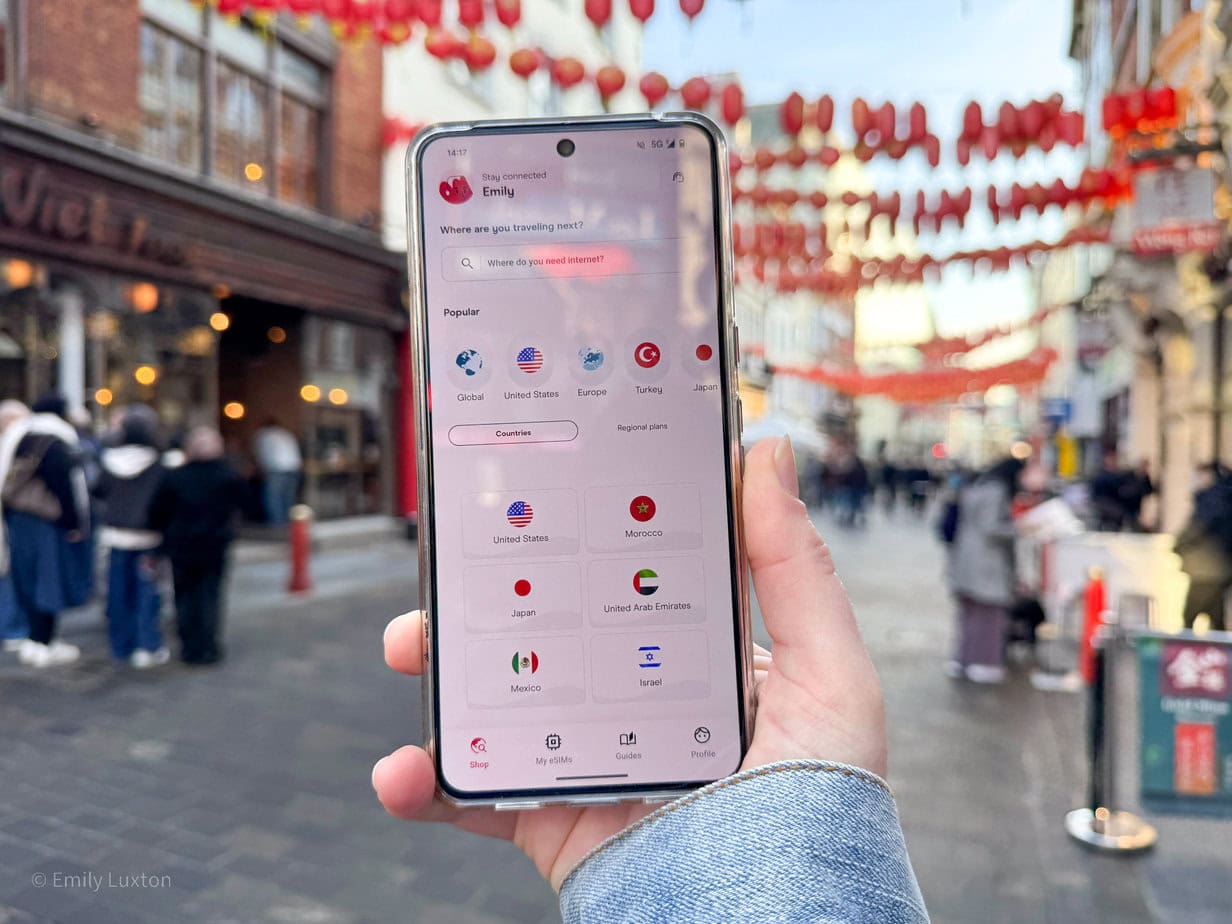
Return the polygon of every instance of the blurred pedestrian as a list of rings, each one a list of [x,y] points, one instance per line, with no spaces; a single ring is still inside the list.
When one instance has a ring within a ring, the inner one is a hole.
[[[1175,551],[1181,556],[1183,569],[1190,577],[1191,581],[1184,609],[1185,628],[1192,628],[1198,616],[1204,613],[1209,617],[1211,629],[1225,629],[1225,599],[1232,582],[1232,477],[1219,465],[1211,462],[1195,471],[1193,512],[1189,522],[1176,540]]]
[[[15,426],[21,426],[20,439],[4,442],[8,455],[0,460],[4,481],[0,491],[10,572],[17,603],[29,625],[29,637],[19,650],[21,663],[40,668],[71,663],[81,657],[79,648],[55,639],[60,611],[86,602],[81,592],[87,583],[78,572],[81,557],[72,546],[83,539],[89,526],[89,503],[76,432],[65,418],[66,402],[60,395],[49,395],[34,404],[33,413]]]
[[[898,468],[888,456],[885,445],[883,440],[878,453],[878,469],[877,476],[881,492],[883,509],[887,515],[893,515],[896,506],[900,473]]]
[[[931,486],[931,474],[928,468],[918,463],[903,472],[901,476],[907,485],[908,493],[908,507],[917,518],[924,515]]]
[[[233,522],[244,497],[242,479],[223,458],[224,446],[220,433],[210,427],[197,427],[189,433],[185,447],[186,463],[166,474],[151,506],[151,526],[162,533],[162,548],[171,562],[182,660],[188,664],[203,665],[217,663],[224,655],[221,639],[223,623],[223,587],[229,547],[234,537]]]
[[[1120,466],[1117,455],[1114,451],[1108,451],[1103,454],[1101,470],[1091,482],[1090,497],[1097,530],[1119,532],[1125,524],[1126,512],[1122,492],[1126,482],[1126,474]]]
[[[273,525],[285,525],[289,520],[289,513],[297,498],[302,467],[302,456],[299,444],[294,434],[282,426],[273,418],[268,418],[256,435],[254,441],[254,453],[262,478],[262,492],[266,521]]]
[[[144,405],[133,405],[126,410],[120,424],[120,445],[102,451],[96,495],[104,502],[102,542],[109,550],[108,588],[106,610],[112,656],[141,670],[168,662],[170,653],[163,644],[160,626],[161,602],[158,579],[158,552],[162,536],[151,526],[151,505],[165,475],[155,411]]]
[[[28,636],[29,626],[23,611],[19,608],[6,559],[0,562],[0,638],[5,652],[16,652],[20,650]],[[0,402],[0,485],[4,485],[7,475],[7,465],[11,465],[16,445],[24,434],[26,429],[20,423],[31,414],[29,408],[20,401],[9,399]],[[4,532],[4,521],[0,516],[0,533]],[[0,550],[5,546],[0,536]]]
[[[1121,489],[1121,498],[1126,523],[1130,529],[1136,532],[1143,532],[1148,529],[1142,520],[1142,510],[1145,499],[1156,493],[1156,488],[1151,477],[1149,463],[1143,459],[1134,470],[1126,474]]]
[[[947,674],[980,683],[1001,683],[1005,676],[1005,645],[1011,610],[1016,600],[1014,541],[1016,536],[1011,514],[1011,504],[1023,462],[1009,458],[994,465],[961,491],[956,532],[949,554],[949,581],[957,603],[958,627],[954,657],[946,665]]]

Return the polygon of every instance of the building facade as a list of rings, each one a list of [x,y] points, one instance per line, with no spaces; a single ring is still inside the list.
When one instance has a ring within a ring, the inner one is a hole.
[[[225,18],[188,0],[122,0],[88,10],[74,0],[0,0],[0,396],[31,400],[51,389],[63,393],[73,407],[91,411],[100,427],[122,406],[138,401],[153,405],[172,434],[199,422],[219,425],[237,462],[251,466],[252,435],[271,418],[296,433],[304,450],[304,498],[323,518],[393,511],[397,456],[398,340],[405,328],[400,260],[380,246],[382,50],[373,42],[339,46],[324,26],[302,29],[292,22]]]
[[[1091,474],[1104,451],[1115,451],[1125,464],[1149,463],[1160,489],[1158,523],[1166,531],[1177,532],[1189,517],[1194,468],[1207,463],[1232,461],[1232,437],[1226,424],[1229,333],[1223,316],[1228,302],[1226,242],[1214,251],[1143,254],[1132,241],[1147,217],[1140,201],[1114,210],[1110,248],[1089,248],[1076,259],[1053,256],[1044,279],[1046,292],[1057,300],[1073,298],[1073,314],[1058,321],[1057,335],[1068,358],[1048,388],[1069,400],[1065,435],[1075,441],[1075,474]],[[1126,150],[1100,131],[1103,98],[1149,86],[1170,85],[1183,95],[1182,129],[1157,141],[1160,168],[1178,177],[1207,172],[1222,155],[1220,133],[1211,126],[1219,113],[1217,73],[1226,56],[1228,29],[1220,29],[1219,4],[1179,0],[1075,0],[1070,55],[1081,65],[1093,165],[1126,164]],[[1227,242],[1227,191],[1216,181],[1205,203]]]

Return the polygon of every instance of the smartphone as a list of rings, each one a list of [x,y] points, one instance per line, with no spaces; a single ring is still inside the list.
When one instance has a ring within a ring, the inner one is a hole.
[[[737,332],[733,323],[727,155],[722,133],[704,116],[678,115],[441,124],[420,132],[408,151],[409,263],[418,444],[421,605],[426,612],[425,735],[443,796],[456,803],[522,808],[544,804],[668,798],[736,771],[750,736],[752,677],[740,510],[740,413],[736,385]]]

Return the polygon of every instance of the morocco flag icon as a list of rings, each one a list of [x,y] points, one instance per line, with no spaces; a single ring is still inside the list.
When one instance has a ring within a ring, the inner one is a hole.
[[[514,652],[512,659],[512,668],[515,674],[530,673],[532,674],[538,671],[539,661],[537,654],[532,650],[526,653]]]
[[[631,501],[629,510],[632,517],[639,522],[648,522],[655,516],[656,510],[656,506],[654,501],[651,497],[644,495],[639,495]]]

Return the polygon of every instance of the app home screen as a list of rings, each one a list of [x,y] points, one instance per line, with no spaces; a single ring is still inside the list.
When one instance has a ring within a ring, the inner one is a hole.
[[[433,140],[421,153],[429,382],[440,759],[446,783],[456,791],[485,793],[664,784],[715,779],[734,770],[740,761],[740,715],[715,247],[713,154],[706,133],[689,125],[612,130],[483,135]],[[564,158],[556,146],[566,136],[576,147]]]

